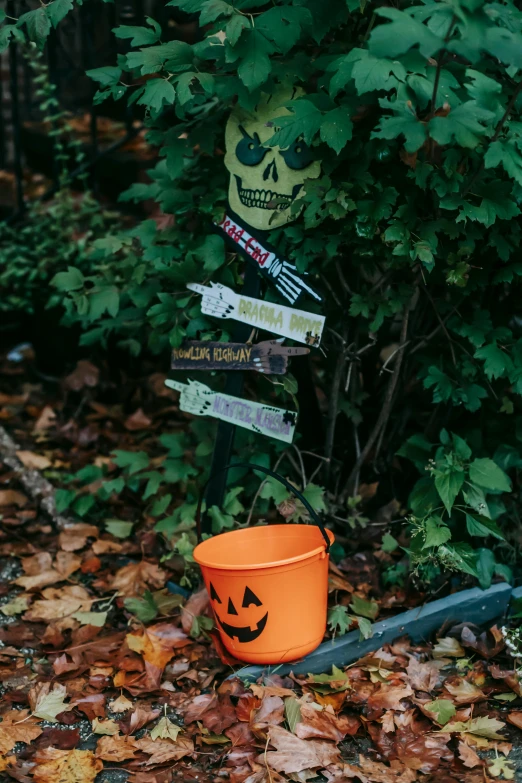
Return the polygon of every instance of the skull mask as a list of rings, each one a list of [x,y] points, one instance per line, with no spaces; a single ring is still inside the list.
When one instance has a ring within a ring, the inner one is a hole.
[[[264,94],[252,114],[240,108],[234,109],[228,120],[225,139],[226,145],[225,165],[230,172],[229,203],[232,210],[250,226],[260,230],[266,230],[279,227],[296,219],[297,215],[291,213],[290,207],[302,189],[305,179],[316,178],[320,175],[320,162],[313,159],[311,150],[303,140],[297,140],[286,149],[262,146],[274,133],[274,127],[266,127],[277,117],[292,114],[283,106],[299,94],[295,91],[270,95]]]

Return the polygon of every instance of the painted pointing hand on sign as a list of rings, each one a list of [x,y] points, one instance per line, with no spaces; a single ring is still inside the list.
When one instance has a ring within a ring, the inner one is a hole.
[[[205,314],[221,318],[232,318],[257,328],[263,329],[306,344],[318,347],[320,342],[325,320],[324,316],[278,304],[236,294],[233,290],[220,284],[211,283],[210,287],[195,283],[188,283],[187,288],[203,296],[201,310]]]

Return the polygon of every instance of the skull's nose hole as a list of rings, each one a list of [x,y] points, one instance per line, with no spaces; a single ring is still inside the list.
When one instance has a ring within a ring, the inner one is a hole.
[[[229,598],[228,603],[228,608],[227,610],[229,615],[237,615],[238,613],[231,599],[232,598]]]
[[[265,169],[263,173],[263,180],[268,180],[272,169],[272,178],[274,182],[278,182],[278,175],[275,160],[272,160]]]

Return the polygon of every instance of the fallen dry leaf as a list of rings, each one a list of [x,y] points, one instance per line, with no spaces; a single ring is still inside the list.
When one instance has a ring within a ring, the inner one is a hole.
[[[373,761],[361,755],[360,754],[359,759],[360,769],[371,783],[415,783],[418,779],[416,774],[413,770],[406,768],[399,760],[392,760],[389,767],[379,762]]]
[[[274,770],[288,774],[326,767],[336,763],[340,760],[340,750],[335,746],[326,742],[315,740],[303,740],[279,726],[271,727],[269,734],[270,744],[276,747],[276,751],[269,751],[259,756],[257,761],[262,764],[266,762]]]
[[[110,719],[101,720],[96,717],[92,721],[92,731],[94,734],[111,736],[119,733],[119,726],[114,720]]]
[[[154,740],[149,737],[145,737],[135,742],[137,747],[146,754],[149,754],[149,759],[144,763],[148,766],[170,762],[179,760],[185,756],[190,755],[194,752],[194,745],[192,740],[186,737],[180,736],[176,742],[169,740]]]
[[[164,716],[153,729],[150,734],[151,740],[164,739],[169,739],[173,741],[177,741],[178,735],[182,730],[181,727],[174,723],[165,716]]]
[[[181,610],[181,624],[183,631],[187,634],[189,634],[195,617],[204,614],[209,604],[209,597],[205,587],[199,591],[192,594],[188,599],[186,603]]]
[[[52,463],[46,456],[37,454],[31,451],[21,450],[15,453],[18,458],[26,468],[41,471],[50,467]]]
[[[408,681],[413,690],[429,692],[437,685],[440,675],[440,668],[435,660],[424,663],[419,662],[414,656],[410,656],[407,671]]]
[[[455,684],[445,683],[445,688],[452,697],[457,705],[464,704],[469,704],[484,700],[487,698],[481,690],[472,683],[464,679]]]
[[[522,711],[513,711],[507,715],[508,722],[522,730]]]
[[[156,719],[160,714],[160,710],[156,709],[152,709],[146,705],[140,705],[138,704],[133,712],[118,721],[122,733],[126,735],[134,733],[144,726]]]
[[[133,708],[133,702],[126,697],[122,694],[118,698],[114,700],[109,703],[109,708],[112,712],[117,713],[122,713],[127,711]]]
[[[65,580],[81,566],[81,558],[74,554],[61,551],[57,553],[54,563],[53,564],[51,556],[48,552],[29,558],[22,559],[22,565],[27,575],[17,578],[13,583],[23,587],[27,590],[41,589],[46,586]]]
[[[134,758],[138,750],[138,747],[134,738],[130,736],[113,735],[115,736],[102,736],[98,741],[95,754],[97,758],[114,762],[121,762],[128,759]]]
[[[340,742],[348,735],[352,736],[356,734],[360,726],[360,721],[355,717],[343,715],[337,717],[332,708],[328,708],[321,710],[317,710],[314,705],[305,703],[301,705],[300,711],[301,715],[301,720],[296,724],[295,731],[296,736],[302,739],[328,739],[336,742]]]
[[[73,391],[79,391],[85,387],[93,388],[98,385],[100,370],[88,360],[82,359],[77,362],[76,368],[69,375],[65,377],[63,382],[65,387]]]
[[[56,422],[56,414],[53,410],[51,406],[46,405],[42,410],[39,416],[34,425],[34,434],[42,434],[54,426]]]
[[[28,503],[28,498],[22,493],[16,490],[8,489],[6,490],[0,490],[0,506],[9,506],[14,505],[20,508],[24,507]]]
[[[166,665],[173,656],[175,650],[187,645],[190,641],[183,631],[170,623],[163,623],[148,627],[140,633],[127,634],[126,640],[128,646],[132,651],[140,654],[145,662],[145,672],[137,678],[133,679],[131,683],[126,683],[126,687],[132,684],[132,689],[137,690],[145,687],[148,691],[159,688],[163,671]]]
[[[121,595],[128,597],[139,596],[150,586],[158,589],[164,587],[168,577],[165,571],[155,564],[143,560],[138,563],[125,566],[117,571],[111,583],[111,588],[120,592]],[[96,551],[97,555],[101,552]]]
[[[278,696],[267,696],[265,695],[258,709],[252,715],[250,722],[251,729],[255,732],[261,732],[272,726],[282,723],[284,719],[285,707],[283,700]]]
[[[402,711],[408,707],[401,703],[403,699],[407,699],[414,694],[411,687],[407,686],[389,686],[385,683],[382,683],[380,689],[371,695],[368,699],[367,703],[368,707],[375,709],[392,709]]]
[[[42,734],[42,729],[36,723],[36,719],[29,717],[29,712],[26,710],[13,710],[3,714],[0,726],[0,754],[4,755],[10,752],[18,741],[29,744]]]
[[[127,430],[132,431],[149,430],[152,424],[152,420],[144,412],[142,408],[139,408],[125,420],[124,425]]]
[[[28,595],[22,595],[17,596],[12,600],[0,606],[0,610],[4,615],[9,616],[14,616],[23,612],[28,609],[31,597]]]
[[[97,775],[103,767],[103,763],[95,758],[94,754],[88,750],[62,750],[51,747],[37,751],[34,757],[36,764],[33,777],[35,783],[93,783]]]
[[[465,657],[466,654],[464,649],[458,641],[458,640],[452,637],[447,637],[438,639],[436,645],[433,647],[432,654],[435,659],[456,657],[455,658]]]
[[[88,538],[98,538],[100,531],[98,527],[84,523],[73,524],[68,526],[60,532],[58,539],[59,544],[62,550],[69,552],[80,550],[86,545]]]
[[[43,621],[58,620],[72,616],[76,612],[87,611],[91,608],[92,600],[86,589],[79,585],[68,585],[62,588],[55,588],[49,587],[42,591],[43,600],[36,600],[24,615],[24,620],[33,621]]]
[[[42,682],[35,685],[29,692],[28,698],[34,716],[50,722],[56,722],[56,717],[58,714],[72,709],[72,705],[64,703],[67,696],[67,690],[65,686],[59,683]]]
[[[459,756],[463,763],[465,767],[469,768],[473,768],[479,765],[482,765],[482,762],[476,751],[464,742],[460,741],[458,748]]]

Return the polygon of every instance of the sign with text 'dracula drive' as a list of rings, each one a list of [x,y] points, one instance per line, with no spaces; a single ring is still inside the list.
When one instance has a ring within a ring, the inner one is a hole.
[[[235,397],[211,390],[208,386],[191,380],[186,384],[169,379],[164,382],[166,386],[180,392],[180,410],[199,416],[208,416],[222,420],[257,433],[277,439],[288,443],[292,442],[298,413]]]
[[[284,347],[278,339],[255,344],[200,341],[186,341],[178,348],[173,350],[171,366],[172,370],[252,370],[266,374],[286,374],[289,357],[308,354],[310,349],[299,347]]]
[[[319,347],[326,317],[317,314],[237,294],[231,289],[220,284],[211,283],[209,287],[196,283],[188,283],[187,288],[203,296],[201,307],[202,312],[207,315],[225,319],[230,318],[302,343],[310,346]]]

